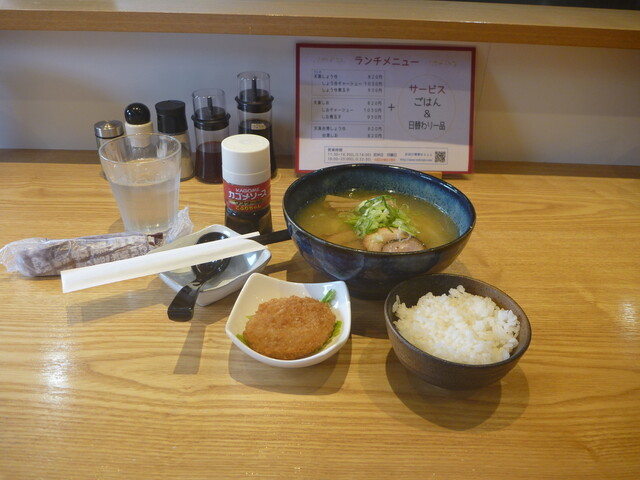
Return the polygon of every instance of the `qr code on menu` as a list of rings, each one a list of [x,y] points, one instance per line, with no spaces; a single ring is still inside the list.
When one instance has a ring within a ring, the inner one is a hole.
[[[446,151],[435,151],[435,155],[434,160],[435,163],[446,163]]]

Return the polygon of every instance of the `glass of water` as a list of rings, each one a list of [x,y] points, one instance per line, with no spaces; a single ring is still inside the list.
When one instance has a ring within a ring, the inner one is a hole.
[[[153,133],[121,136],[102,145],[99,150],[102,167],[117,203],[126,231],[147,233],[151,234],[165,232],[170,228],[178,213],[181,158],[181,143],[171,136]]]

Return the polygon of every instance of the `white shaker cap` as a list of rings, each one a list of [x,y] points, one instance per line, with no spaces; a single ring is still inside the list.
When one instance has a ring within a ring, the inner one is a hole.
[[[221,142],[222,164],[222,173],[224,181],[237,185],[254,185],[262,183],[270,179],[271,175],[270,166],[270,162],[269,141],[265,138],[258,135],[250,134],[240,134],[227,137]]]

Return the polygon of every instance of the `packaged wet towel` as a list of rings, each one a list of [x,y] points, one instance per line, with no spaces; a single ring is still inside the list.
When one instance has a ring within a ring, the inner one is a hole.
[[[179,212],[175,223],[168,232],[151,235],[139,233],[126,232],[120,233],[79,237],[67,239],[31,238],[16,241],[5,245],[0,251],[0,261],[6,268],[8,272],[16,272],[29,277],[59,275],[61,271],[75,268],[120,260],[146,254],[155,248],[171,242],[192,232],[193,226],[186,208]]]

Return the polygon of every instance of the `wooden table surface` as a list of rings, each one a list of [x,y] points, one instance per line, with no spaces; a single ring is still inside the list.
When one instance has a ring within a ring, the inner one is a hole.
[[[298,370],[278,369],[258,363],[242,354],[225,335],[224,324],[238,293],[197,311],[191,323],[170,322],[165,313],[174,293],[156,275],[62,295],[60,278],[30,279],[0,270],[0,479],[133,479],[288,478],[543,479],[640,479],[640,167],[478,163],[474,174],[444,177],[467,194],[477,208],[478,224],[464,252],[447,271],[470,275],[498,286],[516,299],[528,314],[534,331],[531,346],[516,368],[498,384],[471,392],[447,392],[417,380],[398,363],[385,332],[381,302],[353,299],[352,338],[336,356],[320,365]],[[95,152],[4,151],[0,153],[0,245],[28,237],[66,238],[123,230],[108,184],[100,176]],[[181,184],[181,207],[188,206],[195,229],[224,221],[221,188],[190,180]],[[307,265],[290,241],[269,246],[273,256],[264,274],[301,283],[327,280]],[[280,205],[283,193],[295,176],[291,169],[281,168],[273,184],[274,228],[285,227]]]

